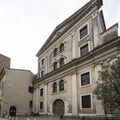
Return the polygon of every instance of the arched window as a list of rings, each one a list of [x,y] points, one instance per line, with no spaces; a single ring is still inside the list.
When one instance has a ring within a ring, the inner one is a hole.
[[[57,56],[58,52],[58,49],[56,47],[54,50],[54,57]]]
[[[64,45],[65,44],[61,43],[60,48],[60,52],[61,54],[64,50]]]
[[[44,75],[44,71],[41,71],[41,77],[45,76]]]
[[[59,91],[64,91],[64,80],[61,80],[59,83]]]
[[[58,69],[57,68],[57,63],[56,61],[53,65],[54,70]]]
[[[64,58],[61,58],[60,61],[60,66],[61,68],[64,64]]]
[[[53,83],[53,93],[56,93],[57,91],[57,83],[55,83],[57,82]]]
[[[44,66],[45,62],[45,60],[43,58],[41,61],[41,66]]]

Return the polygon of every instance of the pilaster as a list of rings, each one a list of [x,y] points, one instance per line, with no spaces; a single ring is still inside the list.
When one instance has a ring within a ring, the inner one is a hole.
[[[72,75],[72,114],[73,116],[77,116],[78,114],[78,105],[77,101],[78,103],[77,98],[77,77],[76,73]]]
[[[75,34],[75,28],[72,32],[72,49],[71,47],[72,51],[72,59],[75,59],[76,57],[76,47]]]
[[[36,91],[36,112],[39,112],[39,88],[37,86]]]
[[[45,84],[44,89],[44,113],[47,114],[47,101],[48,103],[47,96],[47,86],[48,88],[47,84]]]

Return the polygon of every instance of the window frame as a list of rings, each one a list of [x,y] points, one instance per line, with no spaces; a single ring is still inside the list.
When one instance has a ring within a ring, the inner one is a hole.
[[[64,80],[60,80],[59,83],[59,91],[64,91],[65,87],[65,85],[64,87],[65,83]],[[64,82],[63,83],[63,84],[60,83]]]
[[[61,54],[64,50],[64,46],[65,48],[64,43],[61,43],[59,49],[59,50]]]
[[[65,58],[60,58],[60,63],[59,61],[60,67],[64,66],[65,62]],[[64,64],[60,64],[63,62],[64,62]]]
[[[80,82],[80,87],[84,87],[89,86],[92,84],[91,74],[91,70],[90,70],[88,71],[87,71],[83,73],[80,74]],[[87,74],[85,73],[89,73],[89,82],[91,83],[84,85],[81,84],[82,82],[81,81],[81,77],[83,74]]]
[[[54,57],[56,57],[58,54],[58,48],[55,48],[53,52]]]
[[[44,70],[42,70],[41,72],[41,76],[42,78],[45,74]]]
[[[79,40],[80,41],[85,38],[89,35],[89,22],[84,24],[78,29],[78,33],[79,37],[78,36]],[[87,34],[83,37],[81,38],[80,34],[80,30],[82,30],[86,25],[87,27]]]
[[[56,70],[58,67],[58,62],[54,62],[53,65],[53,70]],[[56,66],[56,67],[55,68],[55,66]]]
[[[43,110],[43,101],[40,101],[40,110]]]
[[[45,65],[45,61],[44,57],[41,61],[41,66],[44,66]]]
[[[81,55],[81,48],[85,46],[87,43],[88,45],[88,54],[90,51],[90,41],[89,41],[85,43],[79,47],[79,57],[82,57],[86,55],[87,53],[85,55]]]
[[[57,82],[54,82],[53,85],[52,90],[53,88],[52,92],[54,93],[57,93]]]
[[[87,93],[89,94],[84,94],[80,95],[80,109],[93,109],[93,100],[92,96],[93,98],[92,93]],[[90,95],[90,103],[91,107],[89,108],[83,108],[82,105],[82,98],[83,96],[87,96]]]
[[[40,96],[43,96],[44,92],[42,87],[40,90]]]

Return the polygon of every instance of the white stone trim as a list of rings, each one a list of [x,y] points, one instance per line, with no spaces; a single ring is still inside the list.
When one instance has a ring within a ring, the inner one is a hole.
[[[77,110],[78,105],[77,96],[77,76],[78,75],[74,74],[72,76],[72,114],[78,114],[78,108]]]
[[[72,116],[72,113],[64,113],[64,116]]]
[[[47,111],[47,101],[48,103],[47,98],[48,100],[47,91],[48,90],[47,86],[48,88],[47,83],[44,87],[43,91],[44,97],[44,112],[46,115]]]
[[[79,113],[79,116],[96,116],[96,114],[89,114]]]
[[[43,112],[39,112],[39,115],[45,115],[45,113]]]
[[[78,30],[78,38],[79,40],[77,41],[80,41],[87,37],[88,36],[90,32],[89,31],[89,22],[85,23],[81,26],[80,27]],[[88,34],[82,38],[80,40],[80,33],[79,33],[82,28],[86,26],[87,25],[88,30]]]
[[[49,115],[55,115],[52,113],[46,113]]]
[[[92,74],[91,70],[84,72],[80,74],[80,86],[81,88],[84,87],[92,85]],[[81,85],[81,75],[89,72],[90,78],[90,84],[89,84],[82,86]]]

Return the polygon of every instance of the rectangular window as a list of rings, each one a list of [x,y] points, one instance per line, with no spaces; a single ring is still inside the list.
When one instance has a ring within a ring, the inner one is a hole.
[[[33,106],[33,102],[34,101],[30,100],[29,105],[30,108],[34,107]]]
[[[90,72],[88,72],[81,75],[81,86],[87,85],[90,84]]]
[[[45,76],[44,75],[44,71],[41,71],[41,77]]]
[[[40,102],[40,109],[43,109],[43,102]]]
[[[84,38],[87,34],[88,36],[88,26],[86,24],[82,29],[81,28],[79,32],[80,36],[80,39]]]
[[[85,46],[80,47],[80,56],[84,56],[85,55],[89,52],[88,43],[84,45]]]
[[[41,61],[41,66],[44,66],[45,62],[45,60],[43,58]]]
[[[41,88],[40,91],[40,96],[43,96],[43,88]]]
[[[91,95],[84,95],[86,96],[81,96],[82,104],[82,108],[91,108]]]
[[[34,92],[34,88],[31,86],[29,86],[28,89],[29,92],[32,93]]]

